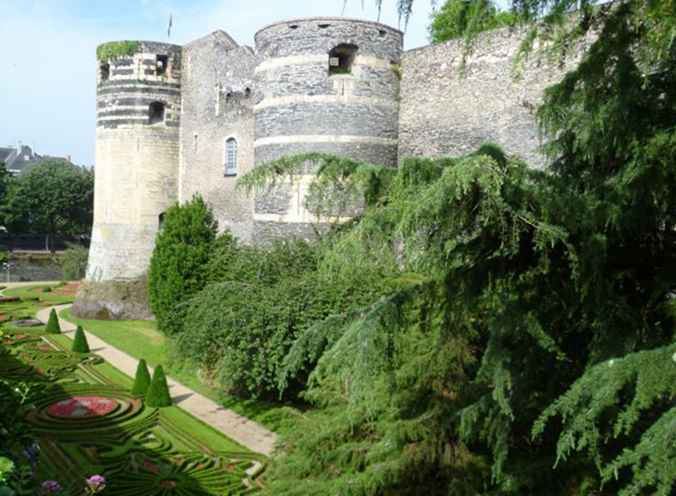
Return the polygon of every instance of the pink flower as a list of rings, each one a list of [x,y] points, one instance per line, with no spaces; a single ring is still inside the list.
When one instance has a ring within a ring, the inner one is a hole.
[[[47,495],[59,493],[62,489],[60,485],[57,481],[51,480],[45,480],[41,485],[42,492]]]
[[[94,475],[85,480],[86,482],[87,486],[92,494],[96,494],[104,489],[106,484],[106,480],[103,476],[99,475]]]

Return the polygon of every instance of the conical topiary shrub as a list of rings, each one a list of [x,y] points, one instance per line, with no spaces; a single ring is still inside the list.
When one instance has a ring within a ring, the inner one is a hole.
[[[159,408],[173,405],[170,395],[168,386],[162,366],[158,365],[155,369],[151,382],[146,395],[146,406],[153,407]]]
[[[89,353],[90,349],[83,329],[81,326],[77,326],[71,350],[76,353]]]
[[[131,394],[139,396],[146,395],[147,392],[151,383],[151,377],[145,360],[141,359],[138,364],[136,372],[135,377],[134,383],[131,390]]]
[[[60,334],[61,330],[58,318],[56,311],[52,307],[49,317],[48,322],[46,328],[46,333],[51,334]]]

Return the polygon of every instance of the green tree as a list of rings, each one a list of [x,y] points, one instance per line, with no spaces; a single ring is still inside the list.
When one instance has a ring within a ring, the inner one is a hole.
[[[72,345],[71,350],[76,353],[89,353],[90,349],[87,341],[86,336],[82,327],[78,325],[75,333]]]
[[[46,327],[46,332],[49,334],[61,334],[61,329],[56,311],[52,308],[50,312],[48,321]]]
[[[138,363],[134,381],[131,392],[134,395],[142,396],[146,394],[148,390],[151,383],[151,377],[148,369],[147,364],[145,359],[141,359]]]
[[[432,43],[439,43],[464,36],[468,33],[476,34],[481,32],[515,24],[516,16],[510,12],[499,11],[492,0],[447,0],[440,9],[433,14],[431,24],[429,28]]]
[[[191,201],[183,205],[176,205],[167,210],[162,228],[158,233],[149,271],[149,299],[151,307],[158,321],[159,329],[168,334],[174,334],[180,331],[182,322],[182,310],[177,308],[179,303],[189,298],[204,287],[207,278],[206,267],[215,237],[217,225],[210,210],[201,197],[195,196]]]
[[[93,202],[94,176],[93,172],[65,161],[55,160],[45,160],[17,178],[10,189],[6,209],[7,228],[12,232],[47,233],[47,245],[51,248],[50,240],[56,235],[78,235],[91,232],[93,217]]]
[[[155,368],[150,385],[147,390],[146,397],[146,405],[150,407],[161,408],[171,406],[172,402],[165,374],[161,365],[159,365]]]

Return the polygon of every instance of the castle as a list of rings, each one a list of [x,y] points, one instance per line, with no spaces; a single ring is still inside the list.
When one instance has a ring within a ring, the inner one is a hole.
[[[254,49],[239,44],[221,30],[183,46],[154,42],[123,42],[101,45],[97,71],[97,111],[95,213],[86,287],[80,297],[80,313],[85,315],[88,299],[113,317],[139,317],[138,311],[128,311],[134,296],[97,294],[97,286],[132,284],[145,274],[165,209],[176,202],[185,202],[198,192],[210,204],[221,229],[228,229],[245,242],[258,243],[277,238],[311,235],[313,219],[303,206],[303,193],[312,176],[305,176],[292,187],[249,198],[235,189],[237,178],[259,164],[290,154],[313,151],[330,153],[394,167],[402,157],[455,155],[476,149],[482,142],[491,141],[535,164],[541,163],[538,135],[532,111],[544,88],[562,74],[530,63],[520,81],[511,77],[512,59],[519,44],[519,34],[504,30],[485,34],[468,60],[462,42],[451,42],[403,52],[403,32],[379,23],[339,17],[298,19],[271,24],[256,33]]]

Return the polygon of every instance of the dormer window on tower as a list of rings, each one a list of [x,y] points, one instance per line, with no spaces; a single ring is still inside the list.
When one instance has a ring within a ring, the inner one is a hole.
[[[329,53],[329,75],[352,74],[352,67],[358,50],[358,46],[351,44],[341,44],[333,48]]]
[[[156,55],[156,76],[162,76],[166,75],[168,66],[168,55]]]

